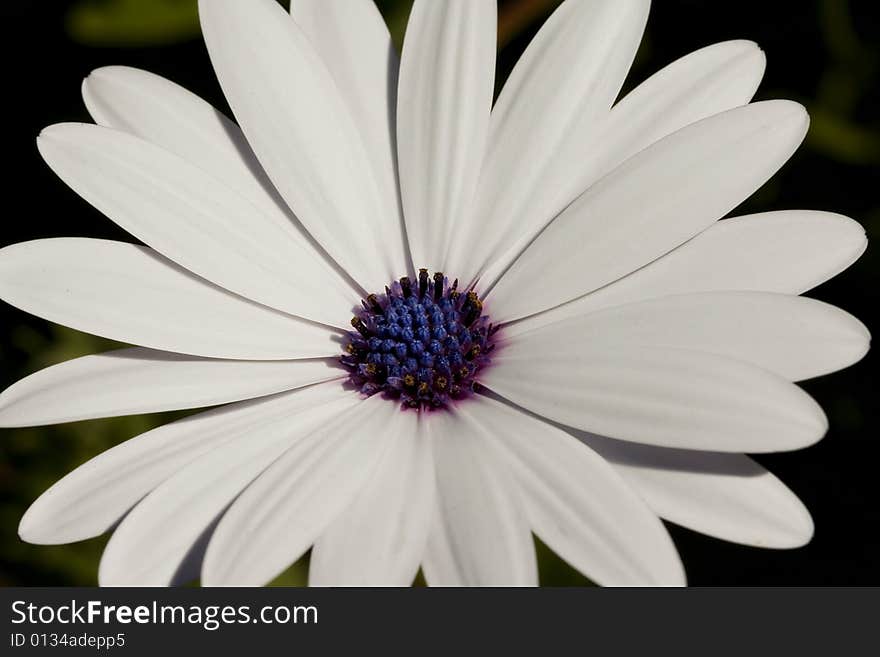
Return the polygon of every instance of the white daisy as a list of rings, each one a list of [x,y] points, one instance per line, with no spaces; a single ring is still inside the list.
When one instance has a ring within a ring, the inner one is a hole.
[[[100,564],[101,584],[170,584],[200,575],[204,584],[263,584],[311,548],[311,584],[410,584],[421,565],[429,584],[536,584],[533,532],[576,569],[601,584],[683,584],[683,567],[660,518],[730,541],[775,548],[801,546],[813,534],[809,512],[781,482],[743,454],[798,449],[819,441],[828,426],[820,407],[794,383],[856,362],[869,347],[866,327],[835,307],[797,296],[851,265],[867,244],[860,225],[839,215],[795,210],[719,220],[765,182],[794,153],[809,125],[804,108],[786,100],[748,104],[764,72],[764,55],[752,42],[734,41],[706,47],[669,65],[615,104],[649,14],[647,0],[567,0],[551,17],[525,52],[492,109],[496,33],[495,0],[416,0],[399,64],[382,18],[369,0],[293,0],[293,20],[272,0],[201,0],[201,22],[211,58],[238,125],[173,83],[136,69],[97,69],[82,86],[95,125],[57,124],[41,133],[38,148],[52,169],[85,199],[148,246],[70,237],[11,245],[0,253],[0,294],[8,303],[43,318],[140,347],[80,358],[45,369],[15,384],[0,396],[0,423],[10,427],[225,404],[131,439],[87,462],[47,490],[21,519],[20,536],[36,544],[67,543],[115,529]]]

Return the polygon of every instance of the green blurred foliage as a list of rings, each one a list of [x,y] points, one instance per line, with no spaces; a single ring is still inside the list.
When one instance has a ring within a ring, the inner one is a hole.
[[[75,41],[90,46],[136,47],[141,46],[161,46],[198,37],[200,33],[198,18],[197,0],[80,0],[70,10],[67,17],[67,30]]]
[[[880,124],[867,125],[859,121],[856,112],[863,94],[877,74],[880,61],[880,49],[877,42],[863,43],[854,27],[848,3],[840,0],[823,0],[821,7],[821,26],[830,55],[816,98],[804,101],[811,115],[811,127],[808,137],[808,145],[830,157],[852,164],[871,164],[880,162]]]
[[[65,546],[37,547],[23,543],[14,534],[20,518],[27,506],[60,476],[99,453],[127,438],[151,429],[173,418],[175,414],[159,414],[150,416],[135,416],[5,431],[0,446],[0,524],[3,532],[0,554],[4,565],[0,571],[0,585],[25,583],[71,585],[96,582],[98,559],[107,537]],[[11,347],[32,356],[26,370],[31,372],[55,363],[120,346],[109,341],[55,325],[48,325],[48,333],[41,333],[23,324],[12,332]]]

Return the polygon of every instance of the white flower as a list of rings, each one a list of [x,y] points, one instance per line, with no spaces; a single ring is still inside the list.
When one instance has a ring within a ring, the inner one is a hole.
[[[0,296],[10,304],[48,320],[141,347],[80,358],[43,370],[10,387],[0,398],[0,424],[19,426],[227,404],[135,437],[85,463],[45,492],[21,519],[20,536],[33,543],[70,543],[116,528],[100,563],[101,584],[169,584],[201,574],[204,584],[263,584],[312,547],[312,584],[409,584],[421,565],[430,584],[536,584],[533,531],[565,560],[600,584],[683,584],[683,567],[660,518],[730,541],[775,548],[802,546],[813,534],[809,513],[784,485],[743,453],[791,450],[813,444],[827,431],[823,411],[792,382],[831,372],[857,361],[869,348],[866,327],[835,307],[797,296],[849,266],[865,249],[864,231],[853,221],[830,213],[791,211],[720,220],[761,185],[794,153],[809,125],[804,108],[786,100],[748,104],[764,71],[764,55],[753,43],[737,41],[710,46],[672,63],[614,105],[648,17],[648,0],[568,0],[547,21],[510,76],[491,114],[496,34],[495,0],[416,0],[399,66],[383,20],[370,1],[293,0],[293,20],[272,0],[201,0],[201,22],[215,70],[241,128],[175,84],[141,71],[117,67],[96,70],[82,85],[86,104],[98,125],[66,124],[49,127],[39,138],[39,150],[53,170],[80,195],[148,246],[70,237],[7,246],[0,255]]]

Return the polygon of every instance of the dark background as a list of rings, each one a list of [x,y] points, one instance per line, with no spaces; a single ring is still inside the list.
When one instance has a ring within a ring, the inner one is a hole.
[[[864,224],[871,241],[880,231],[880,111],[880,4],[875,0],[655,0],[645,39],[625,90],[676,58],[713,42],[742,37],[758,42],[768,55],[768,70],[757,99],[789,98],[806,104],[813,120],[806,143],[780,173],[733,214],[783,209],[835,210]],[[99,65],[122,64],[144,68],[177,81],[222,109],[227,109],[198,33],[194,0],[80,0],[43,2],[4,0],[0,5],[4,83],[2,114],[5,181],[0,246],[35,238],[77,235],[132,240],[70,190],[42,163],[33,141],[43,126],[62,121],[90,121],[79,96],[81,79]],[[692,585],[880,585],[880,492],[876,475],[880,462],[876,397],[877,357],[874,352],[854,367],[803,385],[827,411],[832,429],[819,445],[798,452],[758,457],[798,494],[814,515],[817,535],[808,547],[790,551],[761,550],[727,543],[670,526]],[[0,431],[0,585],[94,585],[104,537],[68,546],[47,547],[27,545],[18,540],[15,529],[25,508],[49,485],[77,465],[110,446],[175,416],[161,415],[90,421],[52,427]],[[46,365],[111,347],[111,342],[52,325],[3,304],[0,308],[0,387]],[[874,329],[878,294],[874,284],[880,264],[871,246],[854,267],[808,294],[844,308]],[[498,80],[503,81],[525,45],[557,2],[553,0],[513,0],[500,2]],[[543,548],[539,550],[544,585],[583,584],[583,579]],[[410,1],[386,0],[378,2],[400,44]],[[276,584],[303,584],[306,565],[299,563],[278,579]]]

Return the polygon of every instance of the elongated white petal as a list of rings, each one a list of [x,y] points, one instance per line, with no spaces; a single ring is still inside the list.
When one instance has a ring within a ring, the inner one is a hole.
[[[107,338],[161,350],[209,357],[254,360],[276,360],[331,356],[338,352],[339,334],[324,327],[274,311],[221,289],[175,265],[148,248],[120,242],[80,238],[55,238],[15,244],[0,250],[0,298],[18,308],[48,320]]]
[[[220,521],[209,543],[202,568],[202,582],[206,585],[261,585],[270,580],[301,556],[344,509],[348,506],[370,478],[394,435],[406,429],[406,420],[397,405],[376,395],[294,445],[268,468],[236,499]]]
[[[289,449],[338,415],[349,411],[361,402],[357,394],[350,393],[329,401],[307,405],[297,396],[285,398],[278,406],[246,425],[238,425],[224,442],[182,468],[156,488],[127,515],[112,536],[101,559],[99,581],[101,585],[155,586],[190,580],[198,576],[198,560],[191,552],[204,550],[205,540],[200,540],[226,508],[256,477]]]
[[[745,455],[660,448],[617,441],[581,432],[572,433],[604,457],[639,493],[653,510],[663,518],[702,533],[726,540],[762,548],[794,548],[806,544],[813,535],[813,525],[809,512],[795,495],[770,472]]]
[[[435,480],[431,441],[416,413],[403,413],[401,428],[389,437],[389,445],[382,460],[353,502],[325,530],[312,549],[308,583],[312,586],[409,586],[415,577],[423,556],[435,502]]]
[[[291,0],[291,13],[331,73],[367,148],[367,154],[385,194],[399,211],[400,200],[397,181],[396,122],[399,57],[383,18],[372,0],[350,0],[341,3],[322,0]],[[404,218],[400,212],[397,217],[402,231]],[[409,264],[401,261],[400,274]]]
[[[756,44],[748,41],[728,41],[703,48],[677,60],[635,88],[591,129],[569,136],[554,155],[534,193],[524,196],[524,203],[503,218],[512,229],[500,228],[491,237],[497,244],[485,245],[496,259],[481,277],[481,285],[489,287],[538,232],[584,190],[630,157],[662,138],[696,121],[747,103],[753,96],[763,75],[766,59]]]
[[[194,94],[167,79],[139,69],[121,66],[109,66],[94,70],[83,82],[82,91],[85,103],[93,119],[100,125],[129,133],[164,148],[203,170],[259,208],[262,214],[276,217],[276,221],[289,222],[296,230],[289,238],[297,239],[310,249],[315,249],[313,241],[281,197],[258,161],[240,128],[221,112]],[[327,272],[321,276],[334,282],[338,266],[324,252],[320,253]],[[360,291],[346,282],[353,292]]]
[[[680,585],[686,582],[679,556],[666,530],[658,518],[633,489],[603,458],[565,432],[497,401],[479,395],[473,404],[462,405],[462,412],[480,424],[509,464],[522,490],[526,509],[533,530],[555,552],[594,581],[603,585]]]
[[[245,3],[235,0],[201,0],[199,4],[201,25],[215,71],[241,128],[271,180],[308,231],[335,260],[366,289],[381,289],[406,263],[395,198],[387,198],[373,171],[364,143],[332,76],[302,30],[274,0],[255,0]]]
[[[244,361],[208,359],[140,348],[129,348],[76,358],[41,370],[15,383],[0,394],[0,427],[33,426],[96,418],[203,407],[258,397],[344,377],[345,373],[332,358],[285,361]]]
[[[266,213],[204,170],[157,146],[123,132],[87,124],[59,124],[43,130],[38,140],[39,150],[46,162],[69,186],[115,222],[159,252],[193,272],[225,288],[268,306],[326,323],[339,325],[345,323],[352,297],[350,288],[330,271],[325,261],[307,244],[286,217]]]
[[[852,264],[865,250],[867,243],[864,230],[857,222],[837,214],[808,211],[783,211],[737,217],[718,222],[689,241],[641,269],[604,287],[573,301],[514,323],[505,329],[505,334],[512,335],[603,308],[667,295],[720,290],[749,290],[799,294],[829,279]]]
[[[491,296],[500,320],[510,320],[544,310],[588,293],[640,268],[688,240],[726,214],[760,186],[788,159],[805,136],[808,118],[802,106],[788,101],[766,101],[730,110],[690,125],[667,137],[626,161],[579,197],[538,236],[499,281]]]
[[[792,450],[813,444],[824,435],[828,424],[820,407],[801,389],[777,375],[749,364],[709,353],[679,349],[585,342],[577,338],[560,343],[542,339],[539,331],[520,338],[515,345],[496,350],[491,366],[481,373],[480,382],[511,401],[552,420],[601,435],[659,446],[729,452],[766,452]]]
[[[143,70],[122,66],[109,66],[94,70],[83,82],[82,95],[90,114],[98,125],[129,133],[172,152],[216,178],[266,212],[293,216],[275,191],[238,126],[221,112],[199,97],[171,81]]]
[[[589,142],[592,134],[601,126],[624,81],[641,39],[649,9],[649,0],[571,0],[562,4],[547,21],[530,44],[510,75],[492,112],[489,141],[474,212],[465,229],[455,235],[455,258],[449,266],[466,279],[487,264],[474,254],[474,245],[479,245],[485,261],[484,245],[493,245],[519,223],[521,209],[542,211],[554,193],[546,188],[558,157],[576,144]],[[578,157],[577,167],[583,166]]]
[[[852,316],[833,306],[814,300],[796,296],[762,292],[724,291],[671,296],[614,307],[541,327],[519,337],[505,331],[504,335],[512,347],[527,336],[549,343],[561,344],[571,340],[622,346],[631,344],[707,351],[751,363],[793,381],[814,377],[841,369],[859,360],[868,350],[870,335],[864,325]]]
[[[397,129],[401,190],[409,240],[415,266],[444,270],[448,242],[465,219],[473,196],[484,154],[492,102],[495,63],[497,14],[495,0],[451,0],[447,2],[416,0],[409,18],[401,63]]]
[[[247,401],[198,414],[144,433],[96,456],[58,481],[34,502],[22,518],[18,534],[28,542],[44,544],[59,544],[92,538],[112,528],[125,513],[155,487],[187,464],[260,422],[279,415],[285,417],[293,411],[329,402],[352,394],[335,381],[262,399]]]
[[[427,582],[432,586],[533,586],[537,584],[537,568],[533,542],[517,489],[503,460],[492,451],[484,429],[468,415],[452,411],[432,414],[429,427],[434,446],[437,480],[437,508],[423,563],[423,569]]]

